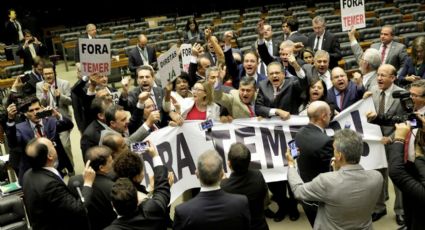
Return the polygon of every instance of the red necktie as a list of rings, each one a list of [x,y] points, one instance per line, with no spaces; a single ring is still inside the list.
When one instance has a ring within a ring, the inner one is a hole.
[[[250,117],[255,117],[255,115],[250,105],[248,104],[245,105],[247,106],[250,113]]]
[[[386,44],[383,44],[383,48],[381,54],[381,56],[382,64],[386,63],[385,62],[385,58],[386,48],[387,48]]]
[[[343,109],[343,104],[344,96],[344,92],[340,92],[339,97],[340,95],[340,98],[339,107],[342,112]]]
[[[39,124],[35,124],[37,125],[34,127],[36,127],[37,135],[38,138],[43,137],[44,137],[43,133],[41,128],[43,127]]]

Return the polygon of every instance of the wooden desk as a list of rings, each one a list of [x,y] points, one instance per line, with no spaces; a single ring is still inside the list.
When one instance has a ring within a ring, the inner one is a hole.
[[[111,68],[115,68],[126,67],[128,66],[128,59],[126,56],[125,58],[121,58],[119,59],[121,60],[117,61],[114,59],[112,59],[111,64]]]
[[[71,41],[63,43],[62,44],[62,49],[63,55],[65,66],[65,68],[67,72],[69,71],[68,64],[66,49],[75,49],[77,42],[77,40],[73,40],[75,41]]]
[[[0,79],[0,89],[9,88],[11,88],[15,80],[15,78],[8,78],[6,79]]]

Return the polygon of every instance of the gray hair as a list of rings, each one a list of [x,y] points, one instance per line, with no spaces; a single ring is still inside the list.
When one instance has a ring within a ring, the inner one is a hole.
[[[371,69],[377,70],[381,64],[381,56],[378,50],[373,48],[368,48],[363,54],[363,60],[367,62],[373,68]]]
[[[425,91],[425,80],[423,79],[415,81],[410,84],[410,87],[418,87]]]
[[[324,24],[322,25],[326,26],[326,21],[324,17],[320,16],[317,16],[313,18],[312,21],[313,23],[318,24]]]
[[[334,143],[335,149],[343,154],[346,162],[350,164],[355,164],[359,163],[361,156],[363,153],[363,144],[362,137],[354,131],[350,129],[344,129],[337,131],[334,136]]]
[[[206,74],[205,74],[207,79],[208,79],[211,72],[218,72],[220,71],[219,67],[215,66],[212,66],[206,69]]]
[[[243,77],[240,81],[240,85],[246,86],[249,85],[253,84],[251,85],[255,86],[253,87],[256,88],[256,82],[254,78],[250,76],[247,76]]]
[[[326,57],[328,61],[330,58],[329,53],[327,51],[323,50],[317,50],[314,57],[315,60],[321,57]]]
[[[209,186],[213,186],[219,183],[221,179],[222,175],[223,165],[223,161],[221,157],[219,155],[217,151],[213,150],[208,150],[200,155],[198,159],[197,168],[199,179],[202,185]]]

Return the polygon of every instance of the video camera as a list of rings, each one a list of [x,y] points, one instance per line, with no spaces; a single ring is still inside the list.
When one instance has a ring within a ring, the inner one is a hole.
[[[377,118],[380,120],[379,124],[381,125],[392,126],[396,124],[397,123],[401,123],[405,122],[409,120],[411,124],[412,128],[422,128],[422,123],[414,112],[414,103],[411,97],[410,96],[410,92],[406,91],[399,90],[393,92],[391,96],[395,99],[399,98],[401,106],[404,110],[404,114],[400,115],[381,115]]]

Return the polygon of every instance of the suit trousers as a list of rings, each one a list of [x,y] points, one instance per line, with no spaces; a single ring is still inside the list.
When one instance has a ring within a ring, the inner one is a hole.
[[[318,205],[317,202],[307,201],[302,201],[301,204],[306,215],[311,226],[312,226],[313,228],[314,224],[318,209]]]
[[[294,211],[297,207],[297,202],[291,189],[288,182],[286,181],[278,181],[276,182],[272,182],[268,183],[269,190],[270,190],[273,195],[271,199],[276,202],[278,206],[281,211],[285,211],[285,213],[289,213]]]

